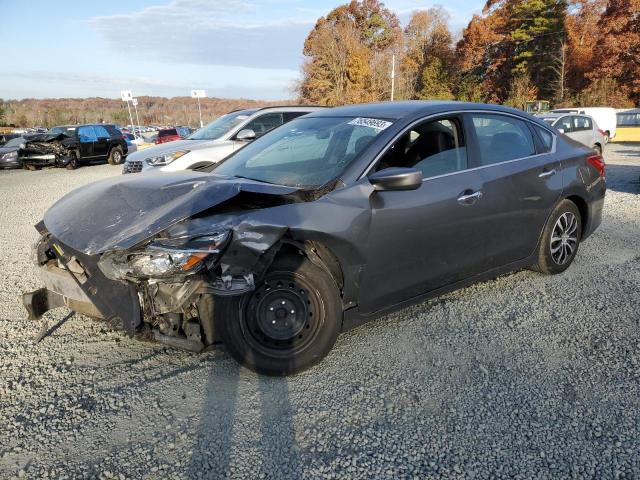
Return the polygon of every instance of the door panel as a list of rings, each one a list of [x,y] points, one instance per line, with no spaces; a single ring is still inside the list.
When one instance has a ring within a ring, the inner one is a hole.
[[[85,159],[90,158],[94,156],[94,146],[97,139],[94,131],[92,127],[88,126],[83,126],[78,128],[78,135],[80,143],[80,155],[81,159]]]
[[[368,247],[367,265],[362,277],[358,304],[362,312],[369,313],[478,273],[483,263],[486,236],[490,234],[485,225],[482,199],[471,205],[461,205],[457,199],[465,192],[479,191],[481,185],[477,171],[471,170],[425,180],[419,189],[412,191],[373,192],[371,199],[372,213]]]
[[[110,136],[109,132],[102,126],[97,125],[92,127],[96,133],[96,142],[94,145],[94,156],[99,157],[105,157],[108,155]]]

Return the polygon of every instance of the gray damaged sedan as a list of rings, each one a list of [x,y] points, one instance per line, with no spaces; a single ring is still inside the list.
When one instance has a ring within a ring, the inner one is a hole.
[[[276,129],[206,171],[192,171],[113,178],[89,185],[68,194],[49,209],[37,227],[42,236],[34,252],[46,287],[24,295],[23,302],[34,320],[51,308],[64,306],[93,317],[106,319],[129,332],[179,347],[200,351],[220,342],[237,361],[258,372],[273,375],[291,374],[309,367],[327,355],[340,332],[398,308],[514,270],[529,267],[552,275],[568,269],[580,245],[600,224],[606,187],[604,161],[592,150],[567,139],[540,120],[513,109],[487,105],[449,102],[401,102],[350,106],[314,112]]]

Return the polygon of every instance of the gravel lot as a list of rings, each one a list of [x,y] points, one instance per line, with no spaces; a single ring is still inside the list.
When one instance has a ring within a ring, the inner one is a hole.
[[[602,227],[581,246],[574,265],[562,275],[550,277],[524,270],[407,309],[343,335],[328,358],[312,370],[287,379],[263,378],[237,366],[223,351],[197,355],[132,340],[78,314],[54,329],[69,312],[61,308],[46,315],[52,334],[36,346],[33,341],[43,324],[26,320],[19,294],[40,287],[29,251],[37,236],[33,226],[56,199],[79,185],[120,173],[120,167],[101,165],[76,170],[0,171],[1,212],[0,221],[0,362],[0,477],[65,478],[338,478],[640,478],[640,146],[610,145],[607,151],[609,189]]]

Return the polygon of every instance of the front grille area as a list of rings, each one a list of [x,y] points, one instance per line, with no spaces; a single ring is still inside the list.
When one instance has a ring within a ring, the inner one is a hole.
[[[142,161],[126,161],[123,166],[123,174],[133,173],[137,173],[142,171]]]

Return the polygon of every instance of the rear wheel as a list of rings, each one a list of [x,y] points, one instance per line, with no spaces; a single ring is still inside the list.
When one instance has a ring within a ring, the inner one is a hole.
[[[297,373],[314,365],[327,355],[335,343],[341,328],[342,310],[338,289],[332,278],[322,269],[303,257],[287,256],[276,260],[255,290],[239,297],[217,297],[216,302],[217,310],[215,316],[216,325],[230,355],[241,364],[259,373],[279,376]]]
[[[593,147],[593,149],[599,154],[597,155],[602,155],[602,147],[600,145],[596,144]]]
[[[108,163],[112,165],[118,165],[122,163],[123,157],[123,153],[121,148],[119,147],[114,147],[110,152],[108,158]]]
[[[545,227],[539,248],[538,260],[534,268],[542,273],[551,274],[561,273],[569,267],[576,255],[581,237],[582,226],[580,213],[575,203],[565,199],[558,204],[552,213]]]
[[[605,143],[608,143],[610,139],[610,132],[608,131],[607,130],[604,134],[604,139]]]

